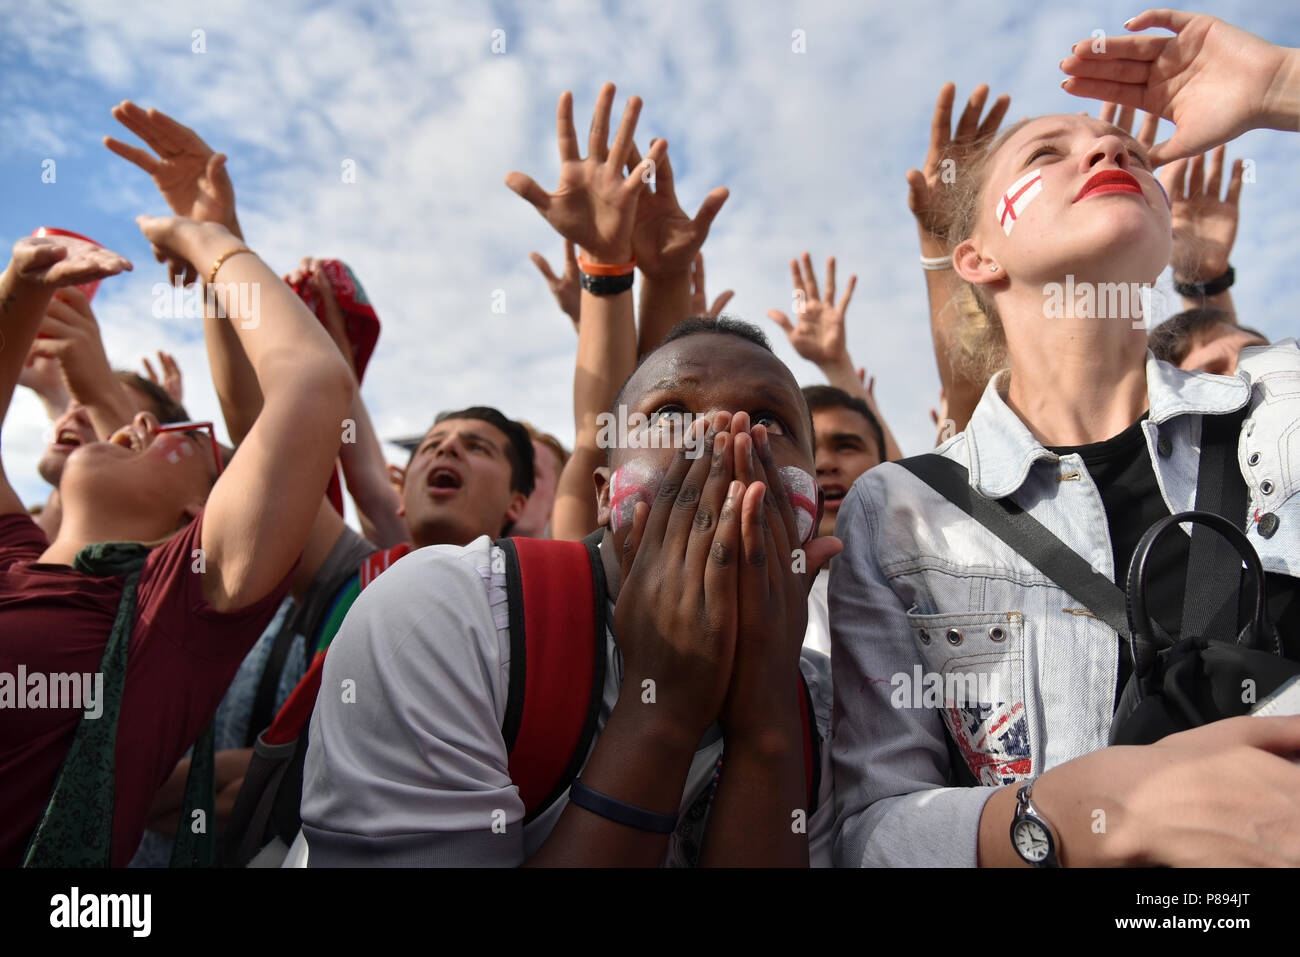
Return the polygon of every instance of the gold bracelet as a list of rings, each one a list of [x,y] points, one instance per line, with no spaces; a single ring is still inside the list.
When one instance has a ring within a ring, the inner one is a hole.
[[[210,285],[214,283],[216,274],[220,267],[228,258],[241,253],[252,253],[253,251],[244,245],[230,250],[220,255],[215,261],[209,273],[206,284]]]

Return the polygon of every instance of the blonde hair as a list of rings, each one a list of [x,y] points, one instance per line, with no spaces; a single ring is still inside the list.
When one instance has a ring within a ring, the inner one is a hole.
[[[957,375],[983,383],[1009,363],[1002,321],[991,297],[983,286],[964,281],[952,302],[960,316],[950,348],[949,360]],[[946,239],[953,250],[973,235],[979,218],[980,199],[992,159],[1009,138],[1033,120],[1025,117],[1004,129],[982,149],[972,155],[962,155],[952,148],[945,160],[951,159],[960,171],[955,183],[941,194],[943,220],[946,224]]]

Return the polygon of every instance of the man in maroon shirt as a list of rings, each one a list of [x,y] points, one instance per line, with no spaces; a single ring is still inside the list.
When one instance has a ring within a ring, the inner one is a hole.
[[[140,227],[159,253],[183,270],[215,284],[212,289],[259,382],[264,403],[237,456],[223,472],[203,432],[163,432],[152,414],[142,413],[106,441],[85,444],[69,455],[61,486],[65,514],[56,538],[49,542],[30,519],[0,468],[0,851],[0,867],[19,864],[84,713],[100,705],[49,691],[66,675],[88,676],[92,693],[123,593],[125,577],[88,575],[71,567],[80,551],[99,542],[136,542],[152,547],[139,577],[116,740],[111,862],[121,866],[135,853],[157,788],[210,720],[229,681],[280,603],[328,480],[353,391],[351,376],[328,336],[288,287],[223,226],[176,217],[140,218]],[[0,421],[6,413],[23,364],[55,288],[97,280],[131,267],[122,257],[72,239],[20,239],[0,283]]]

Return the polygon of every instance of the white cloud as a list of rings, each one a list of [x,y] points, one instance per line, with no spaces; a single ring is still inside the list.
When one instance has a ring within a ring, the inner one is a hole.
[[[97,146],[98,137],[115,126],[106,109],[124,96],[167,110],[229,156],[248,240],[276,269],[289,270],[303,254],[336,256],[349,262],[375,303],[385,327],[363,390],[382,435],[422,432],[438,409],[488,402],[570,439],[573,333],[526,255],[531,248],[556,261],[562,245],[538,215],[503,185],[505,173],[521,169],[550,189],[558,176],[553,113],[560,90],[573,88],[581,139],[600,81],[619,85],[618,112],[629,92],[645,97],[640,143],[657,134],[669,139],[682,204],[691,212],[714,185],[733,190],[706,247],[710,293],[735,288],[731,311],[762,325],[802,383],[821,379],[765,317],[768,308],[789,308],[788,259],[808,248],[820,270],[828,253],[860,280],[849,316],[849,345],[856,361],[877,376],[876,397],[907,451],[921,451],[933,440],[928,414],[938,390],[914,226],[906,207],[905,171],[924,160],[933,100],[943,80],[954,79],[963,98],[981,80],[1013,94],[1012,117],[1088,107],[1060,91],[1057,64],[1071,43],[1099,26],[1119,31],[1121,17],[1017,3],[1010,11],[934,2],[857,5],[812,2],[788,9],[746,3],[615,5],[580,2],[489,7],[403,3],[357,8],[243,1],[227,4],[172,2],[142,17],[129,3],[58,7],[50,18],[30,17],[2,49],[20,46],[29,62],[59,66],[47,81],[20,70],[0,100],[0,131],[25,151],[82,150],[94,169],[95,183],[50,200],[67,204],[76,195],[137,265],[134,277],[105,283],[96,302],[111,357],[123,365],[160,346],[178,353],[187,376],[187,402],[198,416],[218,417],[197,324],[151,319],[148,294],[159,275],[143,244],[125,225],[138,211],[163,212],[149,179]],[[1276,336],[1295,333],[1289,237],[1300,202],[1292,142],[1262,131],[1242,141],[1259,164],[1259,186],[1245,192],[1237,264],[1241,316]],[[16,403],[4,435],[11,479],[28,499],[38,498],[39,415]],[[1265,10],[1242,6],[1228,17],[1268,37],[1284,24]],[[507,53],[491,53],[491,32],[505,29]],[[206,30],[206,53],[190,52],[194,28]],[[807,53],[791,52],[793,29],[806,31]],[[342,183],[340,163],[355,160],[357,183]],[[506,292],[507,314],[493,315],[490,296]]]

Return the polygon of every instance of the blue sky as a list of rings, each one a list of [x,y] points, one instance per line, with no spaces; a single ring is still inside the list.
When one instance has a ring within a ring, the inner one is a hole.
[[[559,260],[562,244],[535,212],[502,184],[507,172],[520,169],[552,189],[558,173],[553,111],[560,91],[573,89],[578,127],[585,127],[601,81],[645,100],[638,140],[668,139],[681,203],[692,212],[714,185],[732,189],[705,248],[710,294],[736,289],[728,311],[761,324],[802,383],[821,381],[817,369],[796,356],[765,312],[790,305],[788,259],[808,248],[819,268],[829,253],[860,280],[848,317],[850,351],[876,378],[876,398],[908,453],[929,447],[938,388],[913,220],[906,208],[905,170],[924,162],[934,98],[943,81],[956,81],[962,101],[980,81],[1013,96],[1009,119],[1089,107],[1060,90],[1057,64],[1072,43],[1099,28],[1115,34],[1140,7],[1125,3],[709,3],[366,3],[233,2],[217,5],[171,0],[165,3],[4,4],[7,29],[0,37],[0,238],[7,246],[41,224],[81,231],[133,260],[136,272],[104,282],[94,302],[111,362],[131,368],[158,347],[176,353],[186,377],[186,402],[195,417],[219,419],[197,321],[151,317],[150,286],[165,280],[133,222],[135,214],[167,212],[148,177],[99,145],[107,132],[133,142],[108,113],[123,97],[170,113],[227,155],[248,242],[281,273],[307,254],[346,259],[364,284],[385,325],[362,391],[382,436],[423,431],[440,409],[488,402],[572,441],[571,386],[575,337],[528,258],[530,249]],[[1229,155],[1255,159],[1257,183],[1244,188],[1233,294],[1242,320],[1275,337],[1297,335],[1295,228],[1300,220],[1300,139],[1256,130],[1229,147]],[[35,399],[20,389],[3,430],[6,470],[24,502],[42,501],[48,491],[34,471],[48,426]],[[1203,4],[1201,8],[1285,46],[1300,46],[1300,12],[1283,4]],[[40,180],[47,158],[58,164],[55,183]],[[792,52],[792,31],[804,30],[806,53]],[[356,162],[356,183],[341,182],[346,159]],[[495,291],[505,290],[505,314],[491,311]],[[505,31],[505,53],[490,50],[497,29]],[[205,53],[193,53],[194,30],[204,30]]]

